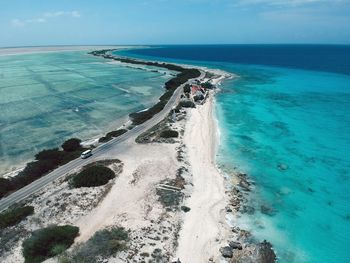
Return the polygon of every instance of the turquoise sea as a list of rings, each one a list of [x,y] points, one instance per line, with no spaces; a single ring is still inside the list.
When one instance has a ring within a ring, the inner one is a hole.
[[[4,56],[0,56],[0,176],[20,166],[33,159],[35,153],[43,149],[60,146],[65,139],[76,137],[86,140],[98,137],[107,131],[117,128],[127,121],[129,113],[141,110],[153,105],[164,91],[163,86],[166,81],[171,78],[168,71],[156,72],[154,68],[143,70],[107,63],[107,60],[88,55],[86,51],[78,52],[61,52]]]
[[[246,172],[254,184],[254,189],[249,195],[249,206],[253,208],[241,213],[232,219],[234,223],[252,232],[258,241],[266,239],[272,243],[276,251],[280,262],[293,263],[309,262],[326,263],[345,263],[350,261],[350,87],[350,46],[245,46],[169,46],[157,48],[124,51],[120,54],[141,58],[153,59],[206,66],[212,68],[219,68],[235,74],[239,77],[224,82],[216,98],[216,112],[220,127],[220,146],[218,154],[218,165],[229,175],[236,171]]]

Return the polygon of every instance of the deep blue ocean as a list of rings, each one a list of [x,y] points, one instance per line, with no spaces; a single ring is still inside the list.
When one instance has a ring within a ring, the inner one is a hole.
[[[166,46],[124,51],[119,54],[141,58],[186,63],[222,69],[238,75],[235,79],[224,81],[216,98],[216,111],[220,128],[220,144],[217,161],[222,170],[228,174],[238,170],[247,173],[255,183],[254,190],[250,195],[249,205],[255,209],[232,218],[233,222],[251,231],[258,240],[268,239],[274,246],[280,262],[312,262],[329,263],[350,262],[350,102],[350,46],[320,45],[226,45],[224,46]],[[263,213],[262,206],[271,208],[270,213]]]

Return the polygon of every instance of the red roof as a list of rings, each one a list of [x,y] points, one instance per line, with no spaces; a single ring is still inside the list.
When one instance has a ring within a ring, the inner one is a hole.
[[[192,85],[191,90],[193,95],[196,91],[201,90],[201,87],[196,85]]]

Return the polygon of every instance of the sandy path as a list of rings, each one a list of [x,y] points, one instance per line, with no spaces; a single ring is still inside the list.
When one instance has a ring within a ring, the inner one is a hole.
[[[192,168],[194,190],[186,205],[192,209],[184,216],[184,223],[180,234],[177,255],[180,259],[182,263],[200,263],[207,262],[211,257],[216,263],[219,257],[219,250],[221,241],[225,239],[227,232],[224,214],[226,202],[226,198],[224,184],[224,179],[215,166],[216,134],[216,125],[213,117],[213,100],[212,97],[202,106],[198,106],[196,110],[192,110],[190,118],[187,123],[184,141],[188,148],[189,161]]]

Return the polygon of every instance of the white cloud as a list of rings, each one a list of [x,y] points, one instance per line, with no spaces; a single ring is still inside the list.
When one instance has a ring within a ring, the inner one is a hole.
[[[18,19],[13,19],[12,18],[11,23],[14,27],[20,27],[25,25],[26,24],[22,21]]]
[[[78,11],[72,11],[68,12],[64,11],[58,11],[56,12],[48,12],[44,14],[44,17],[52,18],[52,17],[69,16],[77,18],[82,16],[81,15]]]
[[[81,14],[77,11],[72,11],[71,13],[72,17],[76,17],[77,18],[81,17]]]
[[[47,12],[45,13],[41,16],[36,18],[26,19],[21,19],[15,18],[17,19],[12,19],[11,22],[12,26],[17,27],[22,27],[29,24],[45,23],[46,22],[50,19],[64,16],[66,17],[79,18],[82,16],[81,15],[79,11],[58,11],[54,12]]]

